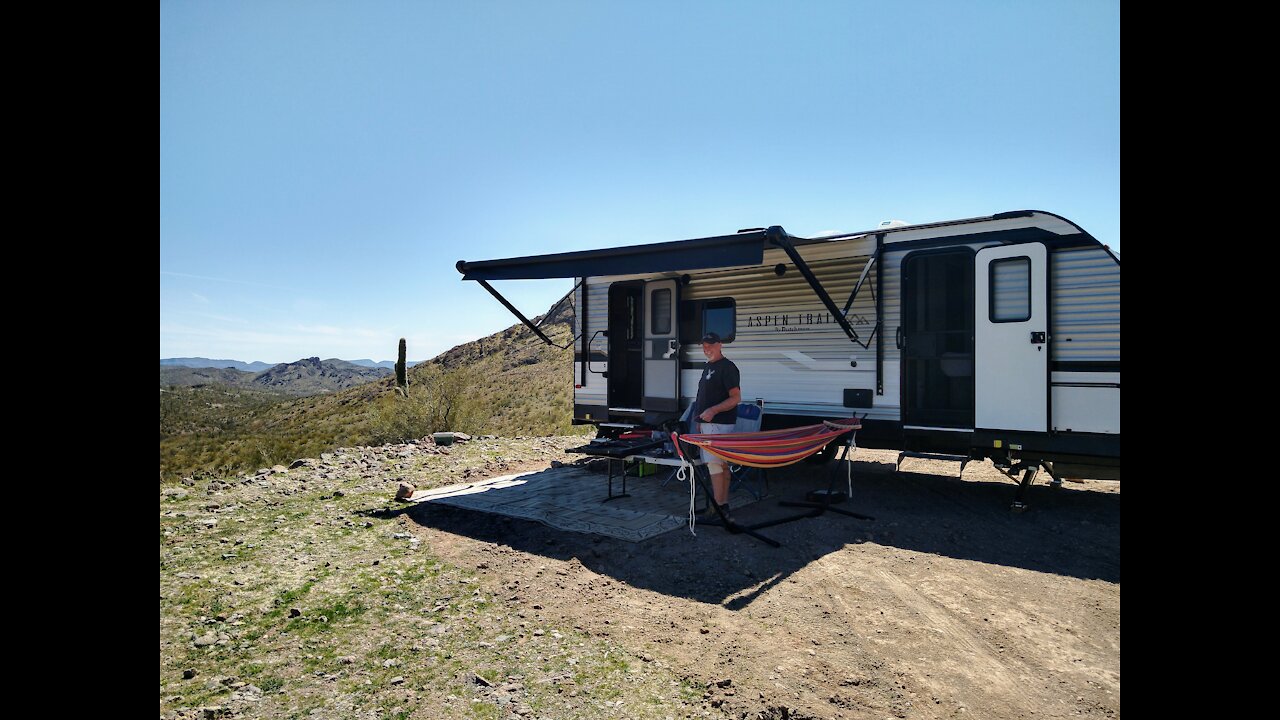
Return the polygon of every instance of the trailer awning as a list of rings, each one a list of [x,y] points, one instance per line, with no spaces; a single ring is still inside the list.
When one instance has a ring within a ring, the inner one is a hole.
[[[792,237],[780,226],[772,226],[767,229],[753,229],[729,235],[652,244],[472,262],[460,260],[455,265],[465,280],[476,281],[548,344],[553,344],[540,329],[489,284],[490,280],[580,278],[762,265],[766,242],[784,251],[850,339],[861,344],[857,334],[794,246],[859,238],[863,235],[809,239]]]
[[[591,277],[757,265],[762,264],[766,235],[764,229],[729,235],[633,246],[469,262],[461,260],[455,265],[465,280],[498,280]]]

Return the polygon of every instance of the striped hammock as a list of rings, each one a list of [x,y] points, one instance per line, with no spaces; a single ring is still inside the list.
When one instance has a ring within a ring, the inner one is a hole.
[[[677,449],[681,441],[697,446],[732,464],[766,469],[790,465],[820,451],[833,439],[848,432],[862,429],[858,418],[837,422],[827,421],[817,424],[779,430],[720,434],[672,434]]]

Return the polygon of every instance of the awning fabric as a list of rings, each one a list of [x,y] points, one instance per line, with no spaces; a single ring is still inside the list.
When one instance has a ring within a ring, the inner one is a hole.
[[[760,230],[729,235],[652,244],[481,261],[458,261],[456,266],[464,280],[498,280],[591,277],[757,265],[762,263],[767,232]]]

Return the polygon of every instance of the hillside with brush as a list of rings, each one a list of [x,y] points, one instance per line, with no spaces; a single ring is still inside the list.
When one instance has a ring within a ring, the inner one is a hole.
[[[398,393],[393,375],[322,395],[284,398],[268,394],[271,385],[243,388],[213,384],[198,388],[177,388],[161,393],[161,480],[196,474],[226,474],[283,464],[336,447],[378,444],[418,438],[443,429],[506,436],[572,433],[572,350],[548,346],[521,323],[496,333],[455,347],[408,370],[409,390],[407,398]],[[557,345],[567,345],[572,338],[573,306],[567,301],[543,322],[542,329]]]

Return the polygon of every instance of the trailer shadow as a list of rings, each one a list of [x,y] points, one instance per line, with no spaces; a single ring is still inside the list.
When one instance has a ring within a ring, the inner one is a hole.
[[[743,534],[730,534],[717,527],[698,525],[695,537],[684,527],[638,543],[555,529],[536,522],[424,502],[402,510],[415,523],[532,555],[565,561],[577,559],[585,568],[631,586],[739,610],[813,561],[855,544],[870,543],[916,552],[1113,583],[1120,582],[1120,496],[1117,484],[1068,484],[1060,489],[1034,484],[1025,497],[1031,509],[1016,515],[1008,510],[1016,484],[994,472],[965,473],[964,478],[916,472],[894,473],[892,464],[862,461],[854,463],[854,498],[836,507],[875,517],[871,522],[829,512],[760,531],[783,545],[775,549]],[[825,468],[800,464],[774,472],[771,483],[774,496],[734,514],[743,522],[756,523],[797,512],[777,505],[777,499],[802,499],[809,490],[827,487],[829,470],[841,473],[837,487],[844,488],[844,465],[837,463]]]

